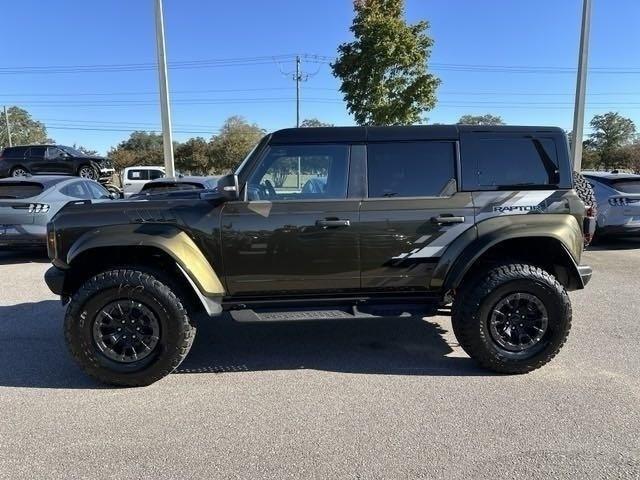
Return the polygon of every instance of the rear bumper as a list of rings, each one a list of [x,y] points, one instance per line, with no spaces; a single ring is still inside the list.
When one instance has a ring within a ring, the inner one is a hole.
[[[44,278],[45,282],[49,288],[54,294],[59,295],[63,295],[63,290],[65,279],[65,271],[54,266],[51,266],[45,273]]]
[[[640,224],[634,222],[633,224],[626,224],[614,226],[612,225],[601,227],[597,229],[598,236],[602,236],[635,237],[640,237]]]
[[[46,246],[46,227],[41,225],[12,225],[6,226],[0,225],[0,246]]]
[[[583,286],[585,286],[588,284],[592,277],[592,272],[593,272],[591,267],[586,265],[581,265],[576,268],[578,268],[578,272],[581,278]]]

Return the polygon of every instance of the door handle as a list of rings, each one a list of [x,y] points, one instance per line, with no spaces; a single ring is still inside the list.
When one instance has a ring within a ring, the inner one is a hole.
[[[464,223],[466,217],[462,216],[455,216],[447,214],[442,215],[437,217],[432,217],[431,222],[438,225],[442,225],[458,223]]]
[[[350,226],[350,220],[342,219],[325,219],[323,220],[317,220],[315,225],[325,229],[327,228],[346,227]]]

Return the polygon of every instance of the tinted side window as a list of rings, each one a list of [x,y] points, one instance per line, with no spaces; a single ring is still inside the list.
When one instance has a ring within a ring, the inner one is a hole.
[[[248,183],[248,200],[289,200],[312,199],[335,199],[346,198],[348,173],[349,153],[349,145],[289,145],[283,146],[275,145],[270,148],[268,152],[252,175]]]
[[[149,170],[144,170],[132,169],[128,171],[127,178],[130,180],[148,180],[149,178]]]
[[[453,142],[423,141],[412,142],[369,144],[367,150],[367,167],[369,198],[428,196],[439,196],[449,194],[450,187],[455,178],[455,151]]]
[[[44,158],[45,151],[45,147],[31,147],[29,152],[29,156],[31,157]]]
[[[11,147],[9,148],[5,148],[3,152],[2,151],[2,156],[8,158],[20,158],[24,157],[25,154],[27,149],[23,147]]]
[[[83,182],[79,181],[65,186],[60,190],[63,194],[73,198],[82,199],[91,199],[90,195],[83,185]]]
[[[96,182],[92,181],[89,181],[85,183],[86,188],[88,188],[91,194],[94,199],[106,199],[110,198],[109,193],[104,187]]]
[[[166,175],[160,170],[150,170],[149,173],[149,178],[150,180],[154,180],[160,178],[162,178]]]
[[[47,149],[47,153],[46,153],[48,158],[51,159],[57,158],[61,156],[63,152],[58,148],[56,147],[48,147]]]
[[[465,138],[462,148],[463,162],[463,186],[476,186],[482,189],[503,189],[533,186],[554,186],[561,183],[558,153],[554,139],[529,135],[509,134],[488,134],[476,134]]]

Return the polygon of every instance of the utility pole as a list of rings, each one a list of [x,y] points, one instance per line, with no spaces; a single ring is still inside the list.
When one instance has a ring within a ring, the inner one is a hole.
[[[583,5],[579,54],[574,113],[573,126],[573,138],[571,152],[574,171],[581,171],[582,153],[582,146],[586,89],[587,69],[590,27],[591,5],[591,0],[583,0]]]
[[[6,106],[3,107],[6,126],[6,130],[8,139],[8,146],[12,148],[12,143],[10,125],[7,111]]]
[[[165,46],[164,24],[162,0],[155,0],[156,42],[157,40],[157,58],[159,81],[160,101],[162,124],[165,171],[166,176],[171,177],[175,176],[174,162],[169,95],[168,76]]]
[[[295,75],[296,87],[296,127],[300,127],[300,84],[302,77],[300,71],[300,57],[298,54],[296,57],[296,71]]]

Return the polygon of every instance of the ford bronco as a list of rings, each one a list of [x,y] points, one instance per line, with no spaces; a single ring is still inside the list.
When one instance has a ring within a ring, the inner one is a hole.
[[[591,268],[580,264],[585,238],[594,228],[574,187],[566,135],[561,129],[542,127],[433,126],[284,129],[265,136],[235,171],[219,180],[217,187],[186,198],[127,200],[98,204],[72,202],[62,209],[48,225],[48,249],[53,265],[44,276],[48,285],[67,305],[64,328],[70,352],[87,373],[102,382],[128,386],[149,385],[175,370],[187,355],[197,332],[193,317],[204,312],[213,318],[225,311],[238,322],[333,319],[432,312],[450,303],[453,329],[462,348],[482,366],[503,373],[525,373],[544,365],[558,353],[570,330],[572,315],[568,291],[584,288],[591,276]]]

